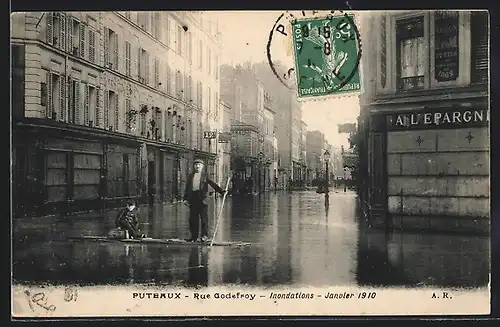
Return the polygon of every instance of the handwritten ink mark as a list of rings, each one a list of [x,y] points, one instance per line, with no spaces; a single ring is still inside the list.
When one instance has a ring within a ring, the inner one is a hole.
[[[31,293],[27,290],[26,289],[25,293],[28,298],[28,303],[32,311],[35,312],[35,310],[33,304],[35,304],[44,309],[48,312],[53,312],[57,309],[55,305],[48,305],[48,299],[44,293],[43,292],[35,293],[35,294],[31,296]]]
[[[68,287],[65,289],[64,300],[67,302],[76,301],[78,297],[78,293],[76,289],[71,288],[73,287]]]

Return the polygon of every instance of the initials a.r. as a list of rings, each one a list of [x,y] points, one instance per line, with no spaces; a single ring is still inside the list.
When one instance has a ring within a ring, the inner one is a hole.
[[[452,298],[449,294],[448,292],[442,292],[442,294],[441,298],[444,299],[452,299]],[[439,295],[438,297],[434,291],[433,294],[431,298],[440,298]]]

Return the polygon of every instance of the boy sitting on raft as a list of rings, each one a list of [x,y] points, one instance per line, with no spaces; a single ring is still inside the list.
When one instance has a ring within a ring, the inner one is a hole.
[[[130,238],[128,236],[135,239],[144,238],[147,236],[142,234],[139,228],[138,209],[137,211],[136,205],[134,201],[129,201],[126,208],[122,209],[119,213],[115,221],[116,227],[120,228],[126,231],[128,235],[126,238]]]

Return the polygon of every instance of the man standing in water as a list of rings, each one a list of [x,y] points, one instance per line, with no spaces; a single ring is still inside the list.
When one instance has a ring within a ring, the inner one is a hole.
[[[199,224],[201,219],[201,241],[205,243],[208,239],[208,202],[207,204],[208,184],[216,191],[222,195],[227,191],[223,189],[208,177],[208,173],[203,171],[204,165],[203,160],[197,159],[193,161],[194,168],[194,172],[189,174],[184,194],[184,204],[189,206],[189,225],[191,236],[187,241],[194,242],[198,240],[199,228]]]

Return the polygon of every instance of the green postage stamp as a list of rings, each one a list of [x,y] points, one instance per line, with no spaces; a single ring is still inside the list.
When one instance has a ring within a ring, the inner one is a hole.
[[[361,92],[361,84],[359,68],[361,56],[361,48],[358,31],[354,22],[354,14],[345,14],[340,16],[332,16],[325,18],[315,18],[296,20],[292,22],[292,34],[297,81],[298,97],[303,98],[348,95]]]

